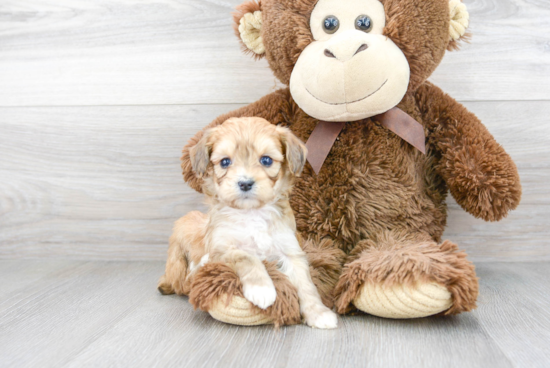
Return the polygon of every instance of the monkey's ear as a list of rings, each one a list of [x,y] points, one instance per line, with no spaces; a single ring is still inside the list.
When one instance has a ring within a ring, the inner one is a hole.
[[[248,53],[252,53],[257,58],[262,58],[265,54],[265,49],[261,35],[262,23],[261,0],[256,1],[252,0],[239,5],[233,15],[235,32],[243,44],[243,50]]]
[[[196,145],[190,148],[189,152],[190,160],[193,170],[201,178],[206,172],[208,165],[210,161],[210,156],[212,149],[213,144],[210,139],[214,129],[210,129],[205,131],[202,137]]]
[[[279,133],[281,137],[281,142],[283,145],[285,157],[289,168],[293,175],[298,176],[300,175],[305,165],[307,157],[307,149],[304,143],[297,137],[287,128],[282,127],[278,127]]]
[[[459,49],[459,41],[466,41],[470,38],[470,34],[466,31],[469,25],[469,14],[465,4],[462,3],[462,0],[450,0],[449,3],[450,20],[449,29],[449,43],[448,50],[452,51]]]

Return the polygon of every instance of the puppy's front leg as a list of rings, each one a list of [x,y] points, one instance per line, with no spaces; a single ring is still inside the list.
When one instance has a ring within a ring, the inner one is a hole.
[[[230,250],[221,257],[223,261],[233,267],[240,279],[243,286],[243,293],[245,298],[260,308],[265,309],[272,305],[276,299],[276,291],[273,283],[264,265],[259,258],[251,255],[241,250],[235,249]]]
[[[309,265],[305,253],[300,250],[288,256],[289,263],[283,266],[281,271],[286,274],[297,289],[300,303],[300,311],[306,322],[310,327],[325,329],[332,329],[337,327],[338,322],[336,314],[333,312],[322,303],[320,296],[311,278],[309,270]]]

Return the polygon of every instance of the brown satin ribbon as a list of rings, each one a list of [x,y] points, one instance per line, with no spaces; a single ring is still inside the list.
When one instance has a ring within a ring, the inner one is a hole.
[[[396,107],[382,114],[374,116],[371,119],[378,122],[382,125],[425,154],[425,136],[423,126],[399,108]],[[307,159],[312,167],[316,174],[318,174],[331,149],[338,136],[345,126],[346,122],[333,122],[319,121],[309,138],[306,144],[308,151]]]

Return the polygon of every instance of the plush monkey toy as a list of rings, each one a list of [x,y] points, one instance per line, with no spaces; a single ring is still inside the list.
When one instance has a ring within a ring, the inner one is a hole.
[[[467,37],[468,12],[460,0],[263,0],[243,3],[234,16],[236,31],[246,50],[257,58],[265,57],[276,77],[287,86],[247,106],[219,117],[209,127],[236,116],[258,116],[289,128],[308,145],[310,162],[296,182],[291,201],[305,250],[310,260],[312,277],[326,304],[342,314],[357,310],[387,318],[415,318],[438,314],[455,314],[475,308],[479,289],[474,267],[454,243],[441,239],[447,219],[445,199],[449,191],[463,209],[474,216],[487,221],[499,221],[519,204],[521,193],[520,180],[514,163],[474,114],[427,80],[437,67],[447,50],[457,50],[460,40]],[[295,296],[272,265],[267,265],[281,291],[273,308],[262,310],[243,300],[238,281],[227,266],[210,264],[197,274],[190,291],[190,301],[220,320],[236,324],[297,323]],[[184,179],[196,190],[201,191],[201,179],[192,172],[188,151],[203,136],[200,131],[183,150],[182,164]]]

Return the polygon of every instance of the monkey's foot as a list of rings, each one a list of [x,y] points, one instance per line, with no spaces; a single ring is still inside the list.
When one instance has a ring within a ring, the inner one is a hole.
[[[353,310],[353,306],[360,310],[373,315],[388,318],[418,318],[443,313],[447,316],[475,309],[478,292],[478,282],[473,265],[468,261],[464,252],[460,251],[456,245],[448,241],[438,244],[429,239],[417,241],[413,238],[400,239],[396,236],[390,234],[376,243],[371,240],[358,244],[364,247],[356,259],[346,265],[335,290],[337,313],[347,313]]]
[[[266,269],[274,284],[277,296],[274,303],[264,310],[256,306],[244,298],[242,283],[231,267],[221,263],[207,263],[197,271],[192,284],[189,300],[194,307],[206,311],[214,318],[225,323],[248,326],[267,324],[273,324],[277,326],[296,324],[301,323],[300,308],[296,289],[284,274],[278,271],[275,264],[266,263]]]
[[[369,314],[386,318],[401,319],[420,318],[438,314],[447,310],[451,307],[453,302],[451,294],[444,286],[434,283],[429,283],[419,284],[415,287],[410,287],[403,285],[395,285],[391,287],[384,287],[379,284],[364,283],[353,301],[353,303],[358,309]]]
[[[222,322],[236,325],[251,326],[269,324],[273,324],[273,318],[254,307],[249,301],[242,297],[235,295],[232,296],[229,304],[226,303],[227,294],[224,299],[223,296],[217,299],[209,309],[208,312],[213,318]]]

